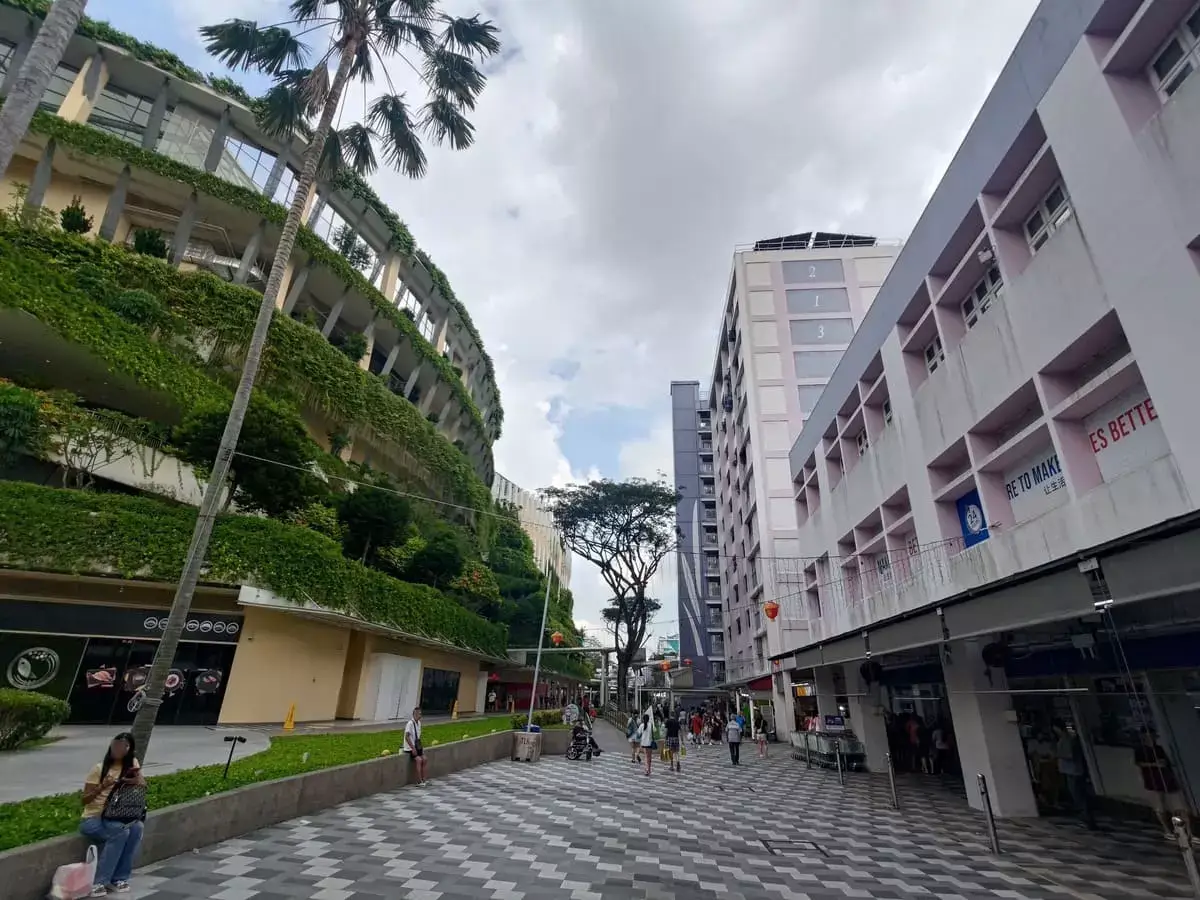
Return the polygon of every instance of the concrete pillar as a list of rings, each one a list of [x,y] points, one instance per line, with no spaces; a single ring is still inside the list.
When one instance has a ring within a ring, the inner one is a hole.
[[[285,297],[281,310],[286,315],[290,315],[294,309],[298,300],[304,290],[312,266],[304,266],[296,273],[294,269],[295,263],[289,263],[288,268],[285,272],[284,281],[279,296]]]
[[[99,48],[81,69],[59,107],[58,115],[66,120],[84,124],[88,119],[94,106],[95,102],[108,80],[108,67]]]
[[[438,353],[444,352],[446,344],[446,334],[449,321],[449,311],[435,328],[433,342],[433,346]]]
[[[817,697],[818,715],[822,717],[829,715],[833,716],[840,715],[836,697],[834,670],[832,666],[814,667],[814,685]]]
[[[170,260],[173,266],[178,267],[183,260],[194,225],[197,212],[198,200],[197,194],[193,190],[178,220],[173,241]]]
[[[368,371],[374,348],[375,340],[376,320],[372,319],[363,333],[366,340],[366,349],[363,356],[359,362],[359,367]]]
[[[986,779],[994,813],[998,817],[1035,817],[1038,813],[1016,717],[1004,670],[985,667],[981,653],[988,639],[973,639],[950,643],[948,653],[943,653],[943,669],[952,720],[954,740],[963,774],[969,804],[976,809],[982,809],[977,777],[981,773]]]
[[[376,281],[379,277],[384,264],[384,260],[382,255],[377,254],[371,271],[368,280],[372,285],[376,284]]]
[[[131,177],[131,169],[127,164],[122,170],[112,189],[101,223],[98,235],[101,239],[111,242],[115,237],[122,216]]]
[[[872,772],[882,773],[887,771],[886,755],[889,750],[888,738],[883,703],[883,687],[877,683],[868,685],[861,677],[859,662],[851,662],[843,666],[847,691],[847,704],[851,727],[858,738],[864,744],[868,769]]]
[[[440,412],[445,402],[450,398],[448,396],[449,390],[439,379],[431,389],[426,392],[419,405],[420,412],[423,416],[427,416],[432,412]],[[437,401],[437,405],[435,410],[435,401]]]
[[[36,31],[32,20],[28,20],[21,39],[10,58],[3,80],[0,84],[0,95],[7,95],[11,89],[32,45]]]
[[[213,134],[205,159],[204,170],[210,174],[216,171],[221,161],[225,148],[225,144],[230,128],[230,108],[227,104],[223,110]]]
[[[343,292],[335,304],[327,318],[322,330],[322,335],[327,338],[329,337],[337,323],[344,308],[346,300],[346,292]]]
[[[163,83],[155,99],[144,131],[141,145],[143,149],[154,151],[158,145],[170,98],[169,79],[163,81]]]
[[[42,206],[53,174],[53,160],[56,150],[56,142],[52,137],[47,143],[40,157],[26,195],[25,203],[26,209],[36,209]]]
[[[267,225],[266,219],[262,219],[251,237],[243,254],[233,282],[239,284],[246,284],[264,238]]]
[[[312,201],[306,220],[307,227],[312,228],[322,213],[326,205],[326,194],[317,192],[314,183],[314,188],[312,196],[316,198]]]
[[[393,250],[379,256],[384,265],[382,280],[380,284],[380,292],[391,302],[397,302],[403,298],[396,297],[401,260],[401,254],[397,251]]]
[[[772,676],[772,692],[771,703],[773,711],[777,740],[787,743],[790,734],[795,730],[795,700],[789,672],[784,670],[777,676]],[[489,438],[492,431],[489,427]]]
[[[286,148],[281,148],[278,156],[269,173],[263,189],[264,196],[269,199],[273,199],[278,190],[287,167],[287,157]]]
[[[401,337],[388,353],[383,366],[379,374],[381,377],[386,379],[394,367],[403,343],[403,339]]]
[[[420,377],[425,367],[425,363],[419,363],[414,369],[406,381],[404,387],[404,394],[406,398],[411,398],[414,389],[417,385]]]

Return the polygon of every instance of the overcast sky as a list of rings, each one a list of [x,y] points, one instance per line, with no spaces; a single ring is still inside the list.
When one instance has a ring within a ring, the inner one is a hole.
[[[441,267],[469,309],[495,362],[506,416],[503,439],[495,448],[498,471],[531,490],[575,478],[671,475],[669,381],[710,378],[720,309],[735,244],[791,232],[823,229],[906,237],[1033,11],[1034,0],[476,0],[445,0],[447,11],[489,17],[501,28],[504,47],[474,118],[478,143],[466,152],[431,151],[429,175],[419,183],[382,171],[372,182]],[[199,46],[196,26],[233,17],[284,20],[279,0],[168,0],[170,15],[145,17],[145,0],[91,0],[88,13],[177,52],[203,71],[221,71]],[[576,618],[596,624],[605,589],[586,562],[575,561]],[[659,578],[658,634],[675,631],[675,586],[672,566]],[[421,89],[399,62],[391,73],[419,99]]]

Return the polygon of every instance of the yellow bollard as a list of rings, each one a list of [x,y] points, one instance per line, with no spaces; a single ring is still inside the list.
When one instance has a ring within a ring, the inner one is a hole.
[[[295,727],[295,714],[296,706],[294,701],[290,706],[283,724],[283,730],[288,731],[293,731]]]
[[[452,721],[458,720],[458,702],[454,701],[452,708]]]

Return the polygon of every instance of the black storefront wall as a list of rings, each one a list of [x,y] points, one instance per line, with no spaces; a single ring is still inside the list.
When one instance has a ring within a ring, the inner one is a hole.
[[[156,609],[6,600],[0,603],[0,686],[43,692],[67,700],[73,707],[68,722],[75,724],[124,724],[133,720],[158,640],[166,624],[165,611]],[[183,639],[177,652],[159,720],[162,724],[212,724],[217,721],[243,618],[235,614],[193,613],[187,620]]]

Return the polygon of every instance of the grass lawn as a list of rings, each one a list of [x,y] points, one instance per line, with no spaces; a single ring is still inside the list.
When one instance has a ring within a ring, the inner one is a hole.
[[[396,755],[404,739],[402,730],[367,732],[348,731],[272,738],[269,748],[259,753],[234,760],[227,779],[222,780],[223,765],[207,766],[149,777],[148,801],[151,810],[166,807],[246,785],[379,757],[387,750]],[[81,805],[78,792],[32,799],[0,805],[0,851],[75,831],[78,827]],[[428,747],[511,729],[511,716],[497,715],[486,718],[428,725],[423,728],[423,743]],[[81,789],[86,772],[79,772]]]

